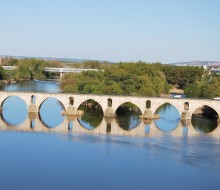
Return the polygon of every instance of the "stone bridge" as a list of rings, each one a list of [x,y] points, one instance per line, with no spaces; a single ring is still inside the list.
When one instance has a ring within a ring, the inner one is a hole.
[[[216,100],[206,99],[180,99],[164,98],[146,97],[124,96],[104,95],[82,94],[52,93],[25,92],[8,92],[0,91],[0,103],[2,107],[4,101],[8,98],[12,96],[16,96],[22,99],[26,104],[29,112],[39,112],[40,108],[44,101],[51,97],[56,99],[60,101],[64,108],[67,115],[76,115],[76,112],[81,104],[86,101],[91,99],[97,102],[102,108],[103,112],[105,116],[114,116],[118,107],[124,103],[128,102],[133,104],[137,106],[143,114],[147,110],[151,110],[152,113],[155,113],[158,108],[163,105],[167,103],[171,104],[176,108],[180,115],[180,117],[186,112],[188,113],[186,119],[191,119],[192,114],[199,108],[205,105],[213,109],[217,112],[218,116],[220,116],[220,101]],[[33,98],[36,100],[33,102]]]
[[[124,103],[129,102],[139,107],[142,113],[145,111],[150,109],[154,113],[161,106],[166,103],[173,105],[178,111],[180,115],[186,111],[185,105],[187,104],[187,111],[191,117],[192,113],[198,108],[205,105],[213,108],[220,116],[220,101],[196,99],[176,99],[160,98],[144,97],[122,96],[99,95],[85,94],[61,94],[26,92],[4,92],[0,91],[0,101],[1,107],[6,99],[12,96],[16,96],[22,99],[26,104],[29,111],[28,116],[23,123],[17,126],[13,126],[9,124],[1,117],[0,120],[0,130],[9,130],[24,131],[41,132],[78,133],[101,134],[121,135],[130,136],[148,136],[162,135],[164,132],[158,129],[153,121],[152,121],[147,124],[142,120],[140,124],[135,128],[128,131],[121,128],[114,117],[104,117],[100,125],[93,130],[89,130],[82,126],[72,110],[76,111],[80,105],[87,100],[91,99],[99,103],[103,110],[104,114],[110,109],[114,114],[118,107]],[[40,108],[44,101],[52,97],[60,101],[66,111],[66,115],[63,122],[59,126],[52,128],[47,127],[40,118],[39,114]],[[201,134],[196,131],[189,120],[185,120],[184,125],[181,121],[174,130],[169,132],[170,135],[179,136],[183,136],[183,128],[187,126],[187,135],[196,135]],[[217,128],[209,134],[211,134],[220,136],[220,121]],[[146,125],[150,126],[149,132],[146,132]],[[73,127],[70,131],[69,129],[71,122]],[[33,103],[33,97],[35,97],[35,101]],[[111,101],[111,105],[109,105],[109,101]],[[148,104],[148,108],[146,108]]]

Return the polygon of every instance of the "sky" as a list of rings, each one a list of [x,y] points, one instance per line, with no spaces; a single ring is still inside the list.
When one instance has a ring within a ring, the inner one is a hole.
[[[220,61],[220,0],[0,0],[0,55],[67,58],[104,60],[116,62],[121,61],[139,61],[169,63],[200,60],[201,61]]]

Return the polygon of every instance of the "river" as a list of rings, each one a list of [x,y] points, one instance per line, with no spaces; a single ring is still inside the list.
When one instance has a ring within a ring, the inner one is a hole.
[[[146,123],[143,137],[135,136],[115,135],[111,134],[111,129],[118,125],[121,130],[129,132],[136,129],[141,122],[137,113],[131,113],[124,115],[119,115],[115,118],[106,134],[80,133],[74,133],[74,124],[69,126],[70,130],[66,133],[55,132],[43,132],[34,130],[38,126],[31,125],[26,126],[26,131],[19,129],[18,125],[20,125],[28,118],[27,109],[23,101],[16,97],[10,97],[2,104],[2,120],[6,123],[8,127],[0,126],[0,189],[78,189],[76,190],[85,189],[133,189],[137,190],[148,189],[153,189],[157,190],[164,189],[208,189],[217,190],[220,186],[220,135],[209,135],[212,131],[216,130],[216,123],[202,118],[194,119],[193,124],[196,135],[187,135],[188,130],[187,126],[182,125],[181,131],[183,135],[173,135],[172,132],[179,128],[180,118],[179,114],[173,106],[169,105],[165,105],[157,110],[161,118],[152,123]],[[50,98],[43,103],[39,114],[42,121],[49,129],[55,129],[65,120],[65,116],[61,115],[63,107],[56,99]],[[23,81],[17,84],[8,85],[1,89],[7,91],[34,91],[60,93],[59,84],[54,82],[30,81]],[[90,131],[96,130],[103,118],[102,113],[95,113],[87,110],[85,115],[77,120],[82,126]],[[154,124],[157,131],[154,135],[150,135]],[[30,126],[34,129],[30,130]]]

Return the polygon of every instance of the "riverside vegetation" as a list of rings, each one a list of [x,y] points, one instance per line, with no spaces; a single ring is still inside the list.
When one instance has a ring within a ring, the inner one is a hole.
[[[181,67],[156,63],[151,64],[139,61],[135,63],[130,62],[109,64],[109,62],[87,61],[80,63],[62,63],[58,61],[48,61],[33,59],[26,59],[18,60],[13,58],[9,58],[5,60],[3,65],[8,65],[17,66],[17,69],[12,71],[4,71],[2,67],[0,67],[0,80],[10,80],[37,79],[42,80],[54,78],[59,75],[44,72],[44,67],[62,67],[69,66],[79,68],[85,68],[100,69],[99,72],[88,71],[86,72],[65,74],[60,83],[61,89],[65,92],[80,93],[103,94],[124,95],[147,96],[160,96],[165,94],[169,94],[170,89],[173,88],[182,89],[187,97],[200,98],[211,98],[220,96],[220,75],[210,74],[202,68],[185,66]]]

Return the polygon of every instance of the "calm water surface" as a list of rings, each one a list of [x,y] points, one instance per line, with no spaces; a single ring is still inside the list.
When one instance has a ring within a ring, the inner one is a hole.
[[[132,189],[136,190],[149,189],[153,189],[157,190],[164,189],[207,189],[218,190],[220,186],[220,139],[218,135],[205,135],[209,130],[203,125],[199,125],[197,120],[195,126],[195,130],[200,132],[200,135],[192,136],[185,135],[181,136],[175,136],[168,133],[173,131],[177,128],[181,118],[175,108],[170,105],[165,105],[157,111],[162,117],[154,123],[162,135],[158,136],[133,137],[106,135],[78,134],[70,131],[66,134],[58,133],[38,132],[29,130],[30,126],[27,126],[27,132],[18,130],[20,125],[28,118],[27,109],[23,101],[16,97],[10,97],[3,103],[1,120],[0,133],[0,189],[73,189],[92,189],[96,190],[111,189]],[[61,115],[63,107],[56,99],[50,98],[41,107],[39,117],[48,128],[55,128],[65,120],[65,116]],[[4,90],[41,91],[60,92],[58,84],[35,81],[29,81],[22,84],[5,87]],[[139,123],[139,119],[134,113],[117,119],[118,124],[123,128],[130,130],[134,129]],[[79,119],[79,122],[86,128],[93,130],[101,121],[99,113],[97,119],[91,120],[96,117],[90,113]],[[146,123],[146,130],[147,132],[150,128]]]

